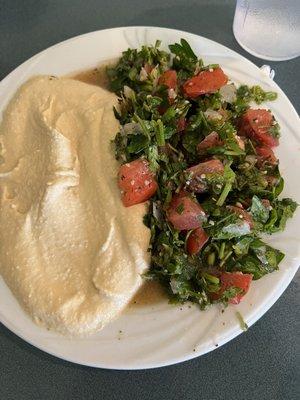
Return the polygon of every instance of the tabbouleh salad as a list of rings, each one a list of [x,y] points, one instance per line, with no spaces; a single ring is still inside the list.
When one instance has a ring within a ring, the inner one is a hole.
[[[114,141],[116,157],[121,163],[118,179],[123,204],[127,207],[149,200],[148,211],[144,221],[151,231],[150,251],[151,255],[150,269],[145,278],[158,280],[167,290],[172,302],[195,302],[202,308],[216,302],[238,304],[248,290],[252,280],[256,280],[277,269],[284,256],[282,252],[269,246],[259,237],[263,234],[271,234],[284,230],[288,218],[292,217],[297,205],[291,198],[278,198],[285,184],[278,168],[278,160],[272,149],[279,144],[280,128],[270,110],[262,108],[254,109],[251,105],[277,99],[277,93],[264,91],[261,87],[244,85],[237,87],[217,64],[204,65],[203,61],[196,56],[186,40],[181,39],[180,43],[169,45],[170,53],[160,49],[160,41],[154,45],[125,51],[116,65],[107,70],[111,89],[119,96],[119,108],[114,110],[121,127]]]

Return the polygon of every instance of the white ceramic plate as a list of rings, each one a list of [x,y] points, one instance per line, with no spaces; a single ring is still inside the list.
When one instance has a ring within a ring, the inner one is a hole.
[[[235,314],[239,310],[249,326],[259,319],[276,301],[291,281],[299,264],[300,254],[298,232],[300,221],[300,212],[290,221],[284,233],[272,236],[268,241],[286,253],[286,257],[281,265],[280,271],[275,272],[252,284],[250,291],[240,305],[228,307],[222,315],[220,306],[215,306],[202,313],[197,307],[175,307],[166,303],[128,310],[117,320],[97,334],[85,339],[69,339],[36,326],[22,310],[4,282],[0,279],[0,319],[3,324],[20,337],[37,347],[58,357],[77,363],[98,367],[120,369],[139,369],[157,367],[176,363],[196,357],[210,351],[234,338],[242,332]],[[300,160],[299,117],[288,99],[279,87],[256,66],[238,54],[215,42],[193,34],[170,29],[147,27],[128,27],[99,31],[79,36],[56,45],[38,54],[17,68],[0,83],[0,113],[17,88],[30,77],[39,74],[65,75],[71,72],[95,67],[104,61],[120,56],[121,52],[129,47],[134,48],[153,43],[158,39],[162,40],[164,47],[183,38],[188,40],[195,52],[203,57],[206,63],[220,63],[226,72],[236,83],[259,84],[267,90],[275,90],[278,94],[278,100],[271,104],[264,104],[272,109],[282,128],[281,143],[277,152],[280,159],[281,170],[286,179],[284,194],[300,201],[300,189],[299,182]]]

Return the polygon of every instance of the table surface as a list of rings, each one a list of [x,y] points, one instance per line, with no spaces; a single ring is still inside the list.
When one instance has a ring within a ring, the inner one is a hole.
[[[13,334],[0,324],[0,399],[6,400],[91,399],[190,399],[225,400],[229,399],[292,400],[300,398],[299,353],[299,342],[297,334],[299,330],[299,291],[300,281],[298,275],[275,305],[249,330],[221,348],[194,360],[165,368],[141,371],[113,371],[89,368],[62,361],[36,349]],[[148,2],[137,0],[26,0],[0,0],[0,80],[21,63],[36,53],[56,43],[82,33],[111,27],[137,25],[161,26],[189,31],[214,40],[242,54],[259,66],[266,63],[276,70],[275,80],[285,92],[299,113],[300,101],[298,96],[300,59],[283,62],[265,62],[247,54],[235,41],[232,30],[235,1],[215,0],[199,1],[176,0],[170,1],[152,0]]]

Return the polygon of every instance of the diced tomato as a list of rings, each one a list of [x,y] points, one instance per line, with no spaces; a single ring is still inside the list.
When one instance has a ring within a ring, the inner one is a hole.
[[[158,82],[160,85],[164,85],[168,87],[170,89],[176,89],[177,85],[177,74],[175,70],[167,70],[160,76]]]
[[[250,214],[242,208],[241,207],[233,206],[230,205],[226,207],[236,214],[241,218],[241,220],[245,221],[249,225],[250,229],[252,229],[254,225],[254,223],[252,218]]]
[[[229,300],[229,303],[234,304],[239,304],[242,299],[249,289],[252,279],[252,274],[244,274],[240,272],[233,272],[231,273],[227,272],[223,272],[220,276],[220,280],[221,286],[220,290],[216,293],[211,293],[209,297],[213,300],[218,300],[227,289],[234,288],[238,288],[242,289],[242,293],[238,294],[234,297]]]
[[[278,161],[273,151],[270,147],[266,146],[260,146],[255,148],[258,156],[263,160],[261,161],[266,161],[273,165],[276,165]]]
[[[223,142],[222,141],[219,136],[217,132],[213,131],[200,142],[197,147],[198,152],[201,154],[205,153],[206,150],[213,147],[220,146],[221,146]]]
[[[199,253],[202,248],[208,240],[209,238],[203,228],[200,227],[191,232],[187,240],[187,252],[191,255],[193,255]]]
[[[177,131],[180,132],[184,131],[187,125],[186,119],[183,117],[179,118],[179,119],[177,123]]]
[[[223,142],[220,138],[217,132],[213,131],[200,142],[197,147],[198,152],[201,154],[205,153],[206,150],[210,148],[218,146],[222,146]],[[245,144],[243,140],[240,136],[236,135],[235,134],[235,138],[237,143],[241,150],[245,150]]]
[[[194,166],[189,168],[188,171],[193,173],[193,176],[199,176],[202,174],[223,173],[224,171],[224,166],[222,162],[220,160],[216,159],[211,159],[211,160],[204,162],[198,164]]]
[[[221,68],[216,68],[211,71],[209,70],[200,72],[199,74],[191,78],[184,83],[183,87],[183,91],[186,97],[192,98],[196,98],[201,95],[208,93],[213,93],[215,92],[227,83],[228,79]]]
[[[266,132],[261,131],[256,134],[257,140],[259,142],[267,145],[268,146],[273,147],[278,146],[279,142],[278,138],[276,138]]]
[[[122,201],[125,207],[128,207],[145,201],[155,194],[158,186],[154,174],[150,170],[148,162],[146,160],[138,159],[129,163],[123,164],[120,168],[118,176],[118,185],[121,190],[121,195]]]
[[[191,178],[188,185],[189,189],[197,193],[202,193],[207,190],[206,175],[209,174],[223,174],[224,170],[224,167],[221,161],[217,159],[214,159],[201,163],[187,169],[187,172],[191,173]]]
[[[197,228],[201,226],[202,222],[205,218],[205,212],[197,201],[193,199],[184,191],[183,191],[178,194],[174,195],[167,210],[166,211],[168,220],[171,222],[175,229],[182,230],[189,230]]]
[[[273,137],[269,132],[271,126],[273,122],[273,117],[270,111],[263,109],[249,109],[244,113],[239,122],[239,134],[250,138],[263,145],[271,147],[277,146],[279,143],[278,138]]]

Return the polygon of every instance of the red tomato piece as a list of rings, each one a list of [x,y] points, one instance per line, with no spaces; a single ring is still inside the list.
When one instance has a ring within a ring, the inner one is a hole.
[[[250,138],[263,145],[271,147],[277,146],[279,143],[278,138],[273,137],[269,132],[269,130],[272,125],[273,121],[273,117],[270,111],[263,109],[249,109],[244,113],[239,122],[239,134]]]
[[[201,226],[202,222],[205,218],[205,212],[197,201],[191,198],[186,192],[183,191],[178,194],[174,195],[166,212],[168,220],[171,222],[175,229],[180,230],[189,230],[197,228]]]
[[[262,132],[257,133],[256,138],[257,136],[257,141],[261,143],[265,144],[268,146],[273,147],[278,146],[279,142],[278,138],[276,138],[265,132],[261,131]]]
[[[248,224],[251,230],[253,228],[254,224],[253,220],[250,214],[242,208],[241,207],[233,206],[230,205],[226,207],[229,209],[239,216],[241,216],[240,218]]]
[[[158,82],[160,85],[164,85],[168,87],[170,89],[176,89],[177,85],[177,74],[175,70],[167,70],[160,76]]]
[[[186,97],[192,98],[196,98],[201,95],[208,93],[213,93],[215,92],[227,83],[228,79],[221,68],[216,68],[211,71],[209,70],[203,71],[186,81],[183,86],[183,91]]]
[[[270,147],[266,146],[260,146],[255,148],[258,156],[260,157],[262,161],[266,161],[273,165],[276,165],[278,161],[273,151]]]
[[[205,192],[207,188],[206,177],[207,174],[223,174],[224,170],[224,167],[221,161],[217,159],[214,159],[201,163],[187,169],[188,172],[192,174],[190,178],[188,188],[197,193],[201,193]]]
[[[206,150],[210,148],[223,145],[223,141],[220,138],[217,132],[213,131],[200,142],[197,147],[198,152],[201,154],[205,153]],[[236,135],[235,134],[235,138],[237,143],[241,150],[245,150],[245,144],[243,140],[240,136]]]
[[[211,159],[211,160],[200,163],[194,166],[189,168],[188,171],[192,172],[194,176],[197,176],[203,174],[222,173],[224,172],[224,166],[222,162],[220,160],[216,159]]]
[[[145,201],[155,194],[158,186],[154,175],[149,168],[149,164],[146,160],[138,159],[129,163],[123,164],[120,168],[118,176],[118,185],[121,190],[121,195],[122,201],[125,207],[128,207]]]
[[[239,304],[242,299],[249,289],[250,285],[252,281],[252,274],[244,274],[240,272],[233,272],[231,273],[227,272],[223,272],[220,276],[220,280],[221,286],[220,290],[216,293],[211,293],[209,297],[213,300],[217,300],[221,297],[225,290],[229,289],[234,287],[242,289],[243,292],[230,299],[228,303],[235,304]]]
[[[221,146],[223,142],[222,141],[219,136],[217,132],[213,131],[207,136],[197,145],[197,149],[200,154],[205,153],[206,150],[213,147],[220,146]]]
[[[191,255],[193,255],[199,253],[202,248],[208,240],[209,238],[203,228],[200,227],[191,232],[187,240],[187,252]]]

